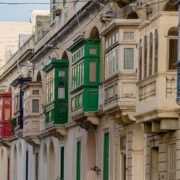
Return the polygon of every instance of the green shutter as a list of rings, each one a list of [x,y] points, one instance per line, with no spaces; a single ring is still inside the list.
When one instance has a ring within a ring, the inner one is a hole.
[[[77,157],[76,162],[76,180],[80,180],[81,170],[81,141],[78,141],[77,144],[77,152],[76,159]]]
[[[64,147],[61,147],[61,156],[60,154],[61,158],[61,163],[60,176],[61,177],[60,180],[64,180]]]
[[[109,180],[109,133],[105,133],[107,134],[104,134],[104,153],[103,162],[104,160],[103,165],[103,180]]]

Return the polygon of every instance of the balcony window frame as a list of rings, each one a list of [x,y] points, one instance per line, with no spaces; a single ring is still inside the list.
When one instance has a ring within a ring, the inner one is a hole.
[[[153,34],[151,31],[149,38],[150,36],[149,41],[149,76],[153,75],[153,52],[154,54],[153,49],[154,45],[153,44]]]
[[[154,74],[158,73],[158,69],[159,59],[158,55],[159,57],[159,38],[158,31],[156,28],[154,36]]]
[[[116,46],[110,50],[109,51],[105,53],[105,79],[107,79],[113,76],[119,72],[119,57],[120,47],[118,46]],[[113,54],[114,52],[115,56]]]
[[[168,40],[168,45],[167,50],[168,48],[167,53],[168,53],[167,58],[167,70],[170,71],[175,71],[176,69],[176,65],[178,58],[178,29],[177,27],[171,27],[170,29],[169,27],[168,33],[167,40],[168,38],[167,42]],[[174,51],[174,48],[171,48],[170,44],[172,40],[177,40],[175,41],[176,43],[176,50],[177,52],[175,61],[171,61],[170,56],[170,52],[171,50]],[[173,31],[175,30],[176,32],[174,33],[177,33],[177,34],[173,34],[174,32]],[[173,67],[174,65],[174,69]]]
[[[144,39],[144,69],[143,67],[144,71],[143,76],[144,79],[147,78],[148,74],[148,38],[145,34]]]
[[[135,51],[136,53],[134,45],[125,45],[127,46],[123,46],[123,70],[127,71],[131,71],[130,72],[134,70],[135,68]],[[125,49],[133,49],[133,55],[132,64],[132,68],[128,68],[124,66],[126,66],[125,63]]]
[[[139,77],[138,76],[139,80],[142,80],[142,64],[143,56],[142,51],[143,53],[142,49],[143,51],[142,44],[142,39],[140,39],[139,42],[139,64],[138,62],[139,70],[139,75],[138,73]]]
[[[54,78],[55,74],[54,76],[55,73],[53,68],[51,71],[47,72],[46,77],[46,105],[51,104],[54,100],[54,96],[55,96],[54,91],[55,81],[54,83],[55,79],[54,80],[55,76]],[[51,73],[53,74],[50,74]]]
[[[31,102],[32,104],[32,113],[35,114],[39,114],[40,110],[40,99],[38,98],[32,98]],[[34,107],[33,102],[37,101],[38,101],[38,111],[33,111],[33,105]]]

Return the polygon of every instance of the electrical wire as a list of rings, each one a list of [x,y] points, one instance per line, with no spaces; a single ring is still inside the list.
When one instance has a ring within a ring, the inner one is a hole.
[[[54,3],[46,2],[0,2],[0,5],[47,5],[52,4]],[[91,2],[89,1],[94,2],[94,0],[93,0],[80,0],[77,2]],[[67,1],[66,4],[69,3],[74,3],[78,1],[76,0],[70,0],[72,1]],[[57,2],[54,4],[64,4],[64,2],[62,1],[61,2]]]

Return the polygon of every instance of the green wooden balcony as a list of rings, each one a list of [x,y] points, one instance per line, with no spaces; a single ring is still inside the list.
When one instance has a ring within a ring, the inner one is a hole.
[[[77,115],[88,112],[96,112],[98,109],[98,88],[100,80],[100,40],[96,39],[80,39],[80,40],[73,44],[69,49],[72,54],[72,71],[71,98],[71,108],[72,116]]]
[[[46,126],[54,124],[63,124],[67,122],[68,116],[68,60],[66,59],[52,59],[48,61],[48,62],[43,68],[43,69],[46,73],[46,95],[45,114],[45,118]]]

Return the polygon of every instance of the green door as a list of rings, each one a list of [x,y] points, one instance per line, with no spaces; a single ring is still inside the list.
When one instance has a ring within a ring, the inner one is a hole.
[[[78,141],[77,144],[77,148],[76,163],[76,180],[80,180],[81,178],[80,179],[81,173],[81,166],[80,168],[81,164],[81,141]]]
[[[60,178],[61,176],[60,180],[64,180],[64,147],[61,147],[61,155],[60,153],[61,159],[61,164],[60,175],[61,175]]]
[[[103,166],[103,180],[109,180],[109,133],[105,133],[104,136],[104,154],[103,161],[104,159]]]

